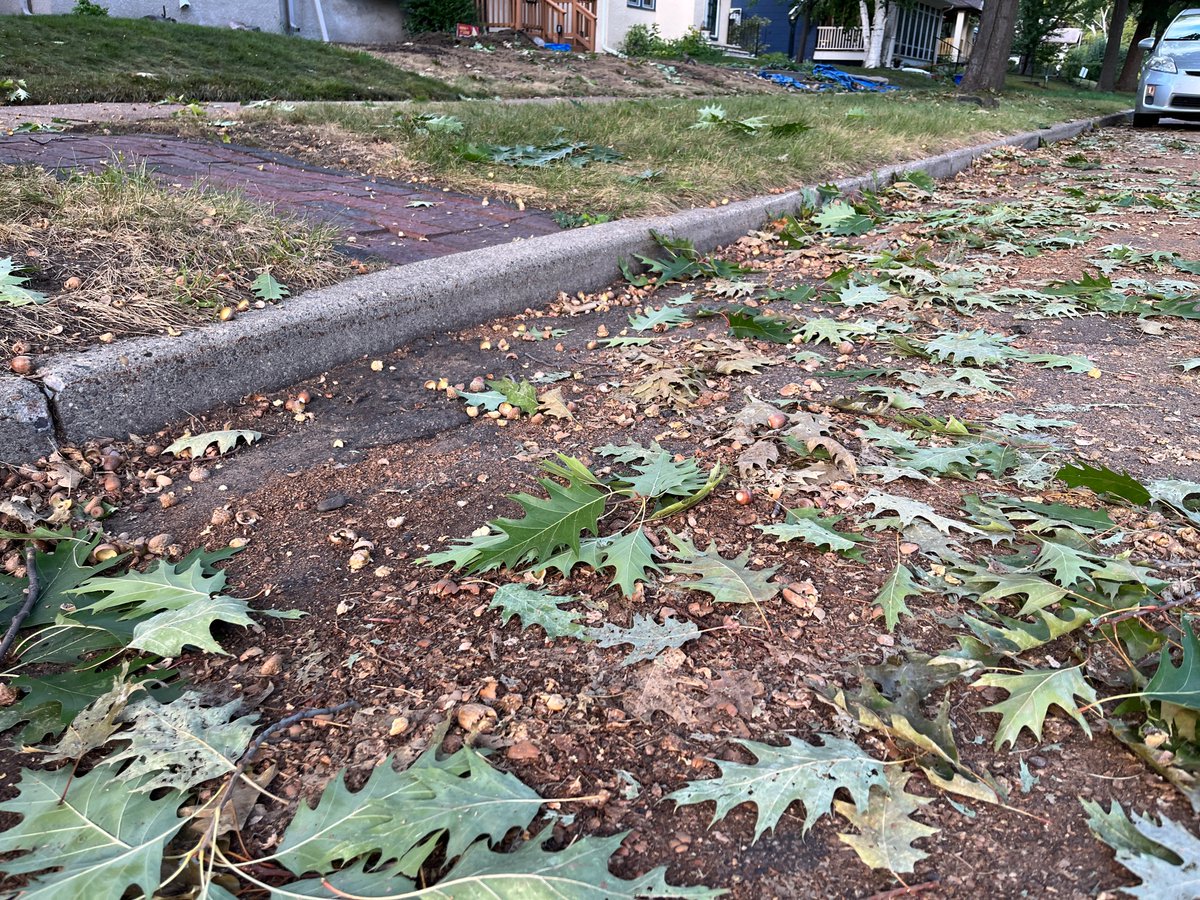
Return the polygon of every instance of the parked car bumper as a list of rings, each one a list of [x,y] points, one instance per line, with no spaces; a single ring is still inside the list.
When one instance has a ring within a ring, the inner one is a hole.
[[[1200,118],[1200,75],[1195,76],[1180,72],[1176,74],[1154,71],[1148,71],[1140,88],[1136,108],[1138,113],[1186,118]]]

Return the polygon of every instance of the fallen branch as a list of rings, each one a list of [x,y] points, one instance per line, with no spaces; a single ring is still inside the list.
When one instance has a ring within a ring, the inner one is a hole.
[[[30,544],[26,549],[25,557],[28,583],[26,591],[26,600],[20,609],[13,618],[8,630],[0,644],[0,664],[5,660],[13,644],[20,629],[25,621],[30,615],[38,600],[40,592],[40,584],[36,564],[36,549]]]

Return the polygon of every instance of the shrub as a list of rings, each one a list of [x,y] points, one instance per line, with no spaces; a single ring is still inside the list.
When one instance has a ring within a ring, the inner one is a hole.
[[[661,51],[655,55],[674,58],[688,57],[694,60],[704,62],[715,62],[723,59],[724,55],[722,51],[709,44],[700,31],[694,27],[689,29],[682,37],[664,43]]]
[[[789,70],[794,71],[799,69],[798,64],[785,53],[779,52],[769,52],[758,55],[756,62],[763,68],[778,70]]]
[[[93,16],[102,17],[108,15],[108,9],[101,5],[90,0],[77,0],[71,12],[72,15],[83,16]]]
[[[405,17],[405,29],[412,33],[451,31],[458,23],[473,24],[476,20],[476,10],[474,0],[402,0]]]
[[[1063,59],[1061,72],[1064,77],[1072,79],[1078,78],[1080,69],[1084,67],[1088,68],[1088,78],[1094,81],[1098,76],[1102,63],[1107,41],[1105,35],[1097,34],[1086,38],[1078,45],[1069,49]]]
[[[626,33],[621,49],[624,54],[631,57],[646,57],[659,53],[665,48],[666,44],[661,38],[657,24],[651,25],[638,24],[630,27]]]
[[[707,62],[720,61],[723,57],[723,52],[710,45],[698,29],[690,28],[682,37],[669,41],[662,40],[657,23],[649,26],[639,24],[629,27],[621,47],[622,52],[631,57],[640,58],[650,57],[674,59],[689,58],[696,61]]]

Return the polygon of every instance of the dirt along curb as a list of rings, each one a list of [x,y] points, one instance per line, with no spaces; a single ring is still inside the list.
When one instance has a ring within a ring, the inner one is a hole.
[[[774,219],[815,201],[816,189],[806,189],[660,217],[623,220],[456,254],[389,269],[295,297],[273,311],[194,331],[181,338],[141,338],[41,361],[32,381],[0,376],[0,461],[19,464],[51,451],[58,442],[78,443],[90,438],[144,432],[253,392],[269,392],[365,355],[380,355],[432,334],[456,330],[543,304],[560,292],[596,291],[620,278],[618,259],[652,251],[651,230],[692,240],[701,252],[730,242]],[[892,165],[836,183],[844,193],[884,187],[906,172],[920,171],[944,180],[966,169],[977,158],[1004,145],[1031,149],[1125,120],[1125,112],[1019,134],[928,158]]]

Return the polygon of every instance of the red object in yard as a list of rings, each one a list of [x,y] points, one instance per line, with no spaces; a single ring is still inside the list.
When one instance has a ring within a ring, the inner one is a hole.
[[[456,26],[456,38],[461,39],[480,36],[481,31],[478,26],[459,23]]]

